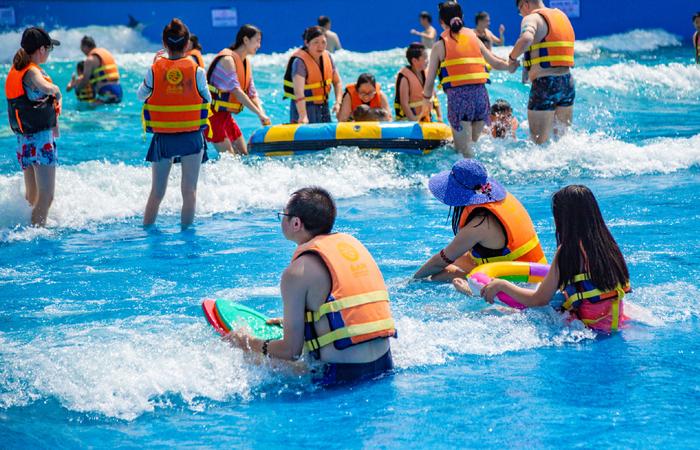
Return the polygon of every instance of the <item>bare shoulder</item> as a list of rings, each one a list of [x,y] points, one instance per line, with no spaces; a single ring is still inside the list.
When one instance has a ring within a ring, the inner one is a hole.
[[[302,281],[308,279],[314,279],[327,274],[327,269],[319,256],[313,253],[307,253],[300,256],[290,263],[290,264],[284,272],[283,277],[291,281],[293,280]]]

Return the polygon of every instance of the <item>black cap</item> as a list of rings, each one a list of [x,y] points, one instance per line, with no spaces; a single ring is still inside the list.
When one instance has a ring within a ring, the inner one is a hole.
[[[36,27],[31,27],[26,29],[23,33],[21,41],[21,46],[27,53],[31,54],[43,46],[55,47],[60,45],[59,41],[52,39],[44,29]]]

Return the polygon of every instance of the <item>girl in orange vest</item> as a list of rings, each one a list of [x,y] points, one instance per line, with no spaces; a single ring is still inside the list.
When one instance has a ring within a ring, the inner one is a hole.
[[[351,116],[357,107],[364,104],[372,108],[379,108],[385,111],[389,121],[391,118],[391,112],[387,97],[381,90],[380,86],[376,81],[374,76],[369,73],[363,73],[358,78],[356,83],[347,86],[343,96],[340,109],[337,115],[338,122],[346,122],[351,120]]]
[[[206,127],[211,97],[207,86],[205,73],[185,52],[189,39],[189,29],[178,19],[174,19],[164,28],[162,37],[164,45],[167,50],[167,57],[156,58],[137,92],[138,99],[145,102],[143,110],[143,123],[146,131],[154,134],[146,158],[152,165],[152,184],[144,215],[144,225],[150,225],[154,223],[162,200],[166,191],[169,173],[173,162],[181,162],[182,168],[181,190],[183,198],[181,217],[182,228],[187,228],[193,221],[196,203],[196,189],[201,163],[207,160],[206,149],[202,131]]]
[[[17,137],[17,158],[24,175],[25,189],[25,197],[32,207],[31,224],[44,227],[55,190],[55,173],[57,162],[56,139],[57,133],[57,119],[61,106],[61,93],[59,87],[52,83],[51,79],[43,70],[40,65],[46,62],[52,49],[61,43],[50,38],[49,34],[41,28],[31,27],[23,32],[20,49],[16,52],[6,81],[5,92],[8,103],[8,113],[10,125]]]
[[[450,243],[426,262],[415,274],[414,278],[429,278],[433,281],[446,281],[465,276],[477,265],[501,261],[524,261],[541,263],[546,262],[538,237],[528,213],[516,198],[506,191],[502,185],[490,177],[482,164],[472,159],[462,159],[453,165],[452,169],[435,175],[429,181],[429,189],[436,198],[452,208],[452,227],[455,237]]]
[[[565,298],[562,308],[594,330],[610,333],[621,329],[626,319],[622,299],[629,290],[629,272],[620,249],[605,223],[594,195],[585,185],[570,185],[555,193],[552,199],[552,210],[554,218],[557,249],[550,271],[536,290],[522,288],[504,280],[496,279],[483,288],[481,294],[491,304],[497,293],[504,292],[525,306],[533,307],[548,305],[557,290],[561,290]],[[455,282],[455,286],[463,292],[467,282],[463,279]]]
[[[426,116],[421,113],[422,109],[422,96],[425,83],[428,58],[427,50],[422,43],[411,43],[407,49],[406,54],[406,58],[409,64],[401,69],[396,77],[394,108],[397,120],[424,121],[432,121],[430,115]],[[442,114],[436,97],[433,99],[438,121],[442,121]]]
[[[212,62],[207,72],[207,77],[209,88],[213,95],[213,101],[211,107],[213,113],[210,118],[211,135],[205,132],[208,141],[213,143],[217,151],[241,154],[247,154],[247,148],[246,141],[232,114],[239,114],[245,106],[257,116],[263,126],[270,125],[270,120],[264,112],[261,100],[257,93],[252,75],[251,56],[256,54],[261,45],[262,33],[258,28],[249,24],[245,24],[239,30],[234,44],[220,52]]]
[[[489,99],[485,84],[490,77],[486,67],[487,63],[497,70],[508,70],[508,62],[493,55],[477,37],[473,31],[464,27],[462,11],[460,5],[454,1],[448,1],[440,4],[440,21],[444,31],[431,52],[427,78],[423,95],[423,115],[429,114],[432,104],[435,75],[439,73],[440,85],[445,91],[448,101],[448,119],[453,131],[455,149],[467,157],[473,157],[472,144],[478,141],[485,124],[489,122]]]
[[[306,29],[303,35],[304,46],[293,53],[287,65],[284,77],[284,97],[291,99],[290,110],[290,123],[326,123],[331,122],[331,112],[329,108],[329,101],[331,85],[334,91],[335,101],[332,110],[334,114],[338,113],[341,104],[342,82],[332,58],[326,49],[327,43],[324,29],[318,26],[313,26]]]

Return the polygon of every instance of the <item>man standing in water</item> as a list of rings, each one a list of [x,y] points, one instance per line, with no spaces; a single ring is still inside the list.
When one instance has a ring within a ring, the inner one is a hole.
[[[694,34],[692,39],[693,43],[695,60],[696,64],[700,64],[700,12],[697,12],[693,17],[693,24],[696,30]]]
[[[78,91],[86,88],[87,86],[92,85],[95,97],[101,103],[117,103],[121,102],[123,94],[122,88],[119,81],[120,79],[118,67],[111,53],[106,49],[97,47],[93,38],[89,36],[84,36],[81,41],[81,50],[86,56],[84,63],[84,71],[82,75],[77,78],[73,87]]]
[[[325,16],[320,16],[317,22],[318,26],[322,27],[325,31],[326,38],[327,42],[327,52],[333,53],[338,50],[342,49],[338,35],[335,32],[331,31],[331,21],[329,17]]]
[[[541,144],[547,141],[552,133],[556,135],[564,134],[567,127],[571,125],[575,95],[574,81],[569,69],[574,66],[574,46],[575,36],[573,28],[567,16],[559,9],[546,8],[542,0],[516,0],[516,6],[523,17],[520,36],[509,55],[510,71],[514,72],[518,65],[517,58],[524,53],[523,66],[524,73],[532,84],[528,106],[528,119],[531,137],[535,143]]]
[[[410,31],[412,35],[420,36],[422,44],[428,49],[432,49],[436,39],[437,33],[435,29],[432,25],[432,16],[426,11],[422,11],[419,16],[420,22],[424,29],[423,33],[414,29]]]
[[[251,336],[242,331],[234,331],[227,336],[230,342],[246,351],[286,360],[297,360],[305,350],[325,364],[313,381],[325,386],[358,381],[377,377],[392,370],[393,366],[388,338],[397,335],[390,310],[388,294],[381,272],[367,249],[355,237],[342,233],[332,233],[336,212],[334,201],[328,192],[319,187],[308,187],[293,192],[283,212],[278,212],[284,237],[298,245],[291,262],[281,277],[281,291],[284,308],[284,337],[280,340],[262,340]]]

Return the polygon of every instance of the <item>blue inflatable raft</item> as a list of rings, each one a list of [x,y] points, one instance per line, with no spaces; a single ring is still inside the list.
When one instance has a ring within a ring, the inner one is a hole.
[[[316,152],[335,147],[344,146],[370,150],[384,150],[415,154],[425,154],[452,141],[451,127],[443,123],[389,122],[344,122],[340,123],[273,125],[256,130],[250,138],[248,146],[249,153],[270,156],[292,155],[297,153]]]

